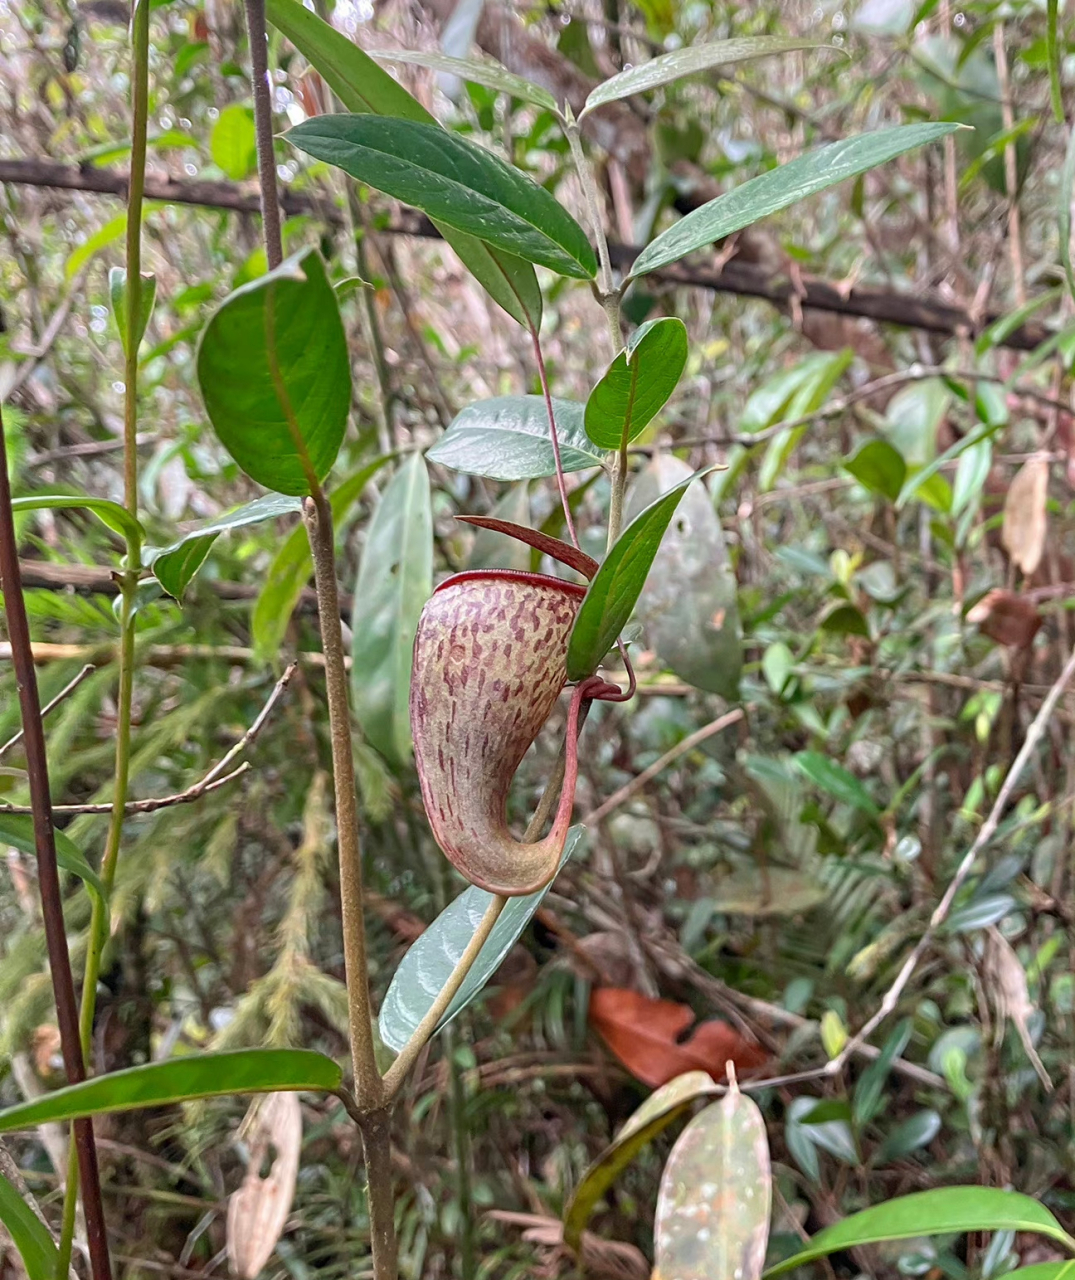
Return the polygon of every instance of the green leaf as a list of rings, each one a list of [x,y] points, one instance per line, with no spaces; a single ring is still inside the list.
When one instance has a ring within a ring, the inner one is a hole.
[[[12,1183],[0,1174],[0,1221],[8,1232],[18,1251],[29,1280],[55,1280],[58,1262],[58,1250],[48,1229],[35,1214]]]
[[[49,1122],[63,1122],[88,1116],[165,1105],[207,1097],[292,1090],[330,1092],[339,1088],[343,1077],[337,1064],[319,1052],[297,1049],[254,1049],[178,1057],[96,1077],[0,1111],[0,1133],[28,1129]]]
[[[706,1108],[688,1125],[673,1148],[662,1175],[655,1222],[655,1275],[677,1280],[760,1280],[768,1242],[773,1181],[765,1123],[758,1105],[734,1086],[720,1101]]]
[[[984,439],[966,448],[960,457],[952,489],[952,514],[958,516],[964,509],[984,492],[985,483],[992,465],[993,452],[991,439]]]
[[[891,1070],[892,1064],[903,1052],[912,1034],[913,1022],[910,1018],[901,1020],[888,1038],[879,1055],[862,1073],[856,1084],[853,1097],[852,1118],[857,1129],[873,1120],[881,1109],[885,1083]]]
[[[211,422],[225,448],[251,479],[280,494],[305,495],[329,473],[342,443],[351,403],[350,361],[338,303],[317,250],[309,249],[290,257],[276,269],[233,292],[211,318],[203,334],[197,356],[198,380]]]
[[[517,256],[573,278],[592,279],[596,273],[596,256],[582,228],[545,188],[471,141],[427,123],[367,115],[325,115],[308,120],[292,128],[285,137],[298,149],[343,169],[353,177],[419,209],[432,218]]]
[[[688,345],[686,327],[680,319],[663,318],[648,322],[637,331],[626,349],[618,354],[588,398],[585,411],[585,430],[591,440],[602,449],[617,449],[636,438],[665,404],[676,387],[687,361]]]
[[[1059,1262],[1046,1262],[1033,1264],[1005,1273],[1004,1280],[1075,1280],[1075,1258]]]
[[[88,892],[103,909],[107,904],[107,896],[103,884],[82,853],[69,836],[62,831],[54,829],[54,838],[57,862],[61,869],[75,875],[85,883]],[[32,857],[37,854],[32,815],[0,813],[0,841],[9,845]]]
[[[717,1085],[705,1071],[697,1070],[679,1076],[655,1090],[628,1119],[613,1141],[587,1169],[568,1204],[564,1217],[564,1243],[577,1251],[580,1247],[582,1235],[597,1204],[623,1171],[648,1144],[686,1111],[696,1099],[720,1093],[723,1087]]]
[[[113,314],[119,332],[124,353],[129,354],[130,349],[127,320],[128,316],[128,303],[126,287],[126,272],[124,268],[111,268],[108,276],[110,300]],[[135,326],[135,347],[140,345],[153,310],[156,293],[156,277],[149,273],[142,273],[139,297],[139,311]]]
[[[674,522],[661,543],[637,605],[636,615],[643,625],[647,647],[655,650],[663,664],[680,678],[701,689],[732,699],[737,696],[742,663],[742,646],[736,578],[729,565],[721,524],[705,486],[688,486]],[[658,454],[634,482],[627,504],[628,521],[676,483],[691,476],[689,465],[673,455]]]
[[[125,211],[112,218],[73,250],[66,260],[64,270],[66,281],[72,280],[96,254],[124,237],[127,223],[127,215]]]
[[[555,475],[555,463],[545,402],[541,396],[499,396],[468,406],[457,415],[439,441],[426,453],[429,460],[466,473],[504,481],[522,480]],[[584,431],[584,406],[576,402],[552,398],[563,467],[566,473],[605,464],[606,455],[594,448]]]
[[[818,1233],[804,1250],[780,1262],[765,1272],[766,1280],[832,1253],[883,1241],[918,1238],[927,1235],[1006,1230],[1034,1232],[1046,1236],[1075,1251],[1075,1241],[1065,1233],[1050,1211],[1034,1199],[1016,1192],[977,1186],[956,1186],[938,1188],[889,1200],[853,1215]]]
[[[1072,201],[1075,194],[1075,125],[1070,134],[1060,177],[1058,201],[1058,223],[1060,255],[1070,296],[1075,300],[1075,270],[1073,270],[1071,249],[1072,229]]]
[[[901,126],[853,137],[813,150],[779,167],[750,180],[693,211],[655,239],[641,254],[631,269],[630,278],[636,278],[677,261],[684,256],[803,199],[893,159],[906,152],[943,138],[961,126],[954,123],[928,123]]]
[[[267,0],[266,16],[307,58],[348,110],[409,119],[435,125],[432,115],[385,70],[340,32],[296,0]],[[514,255],[494,249],[476,238],[434,221],[439,232],[493,299],[523,326],[537,329],[540,323],[543,302],[533,266]]]
[[[261,658],[271,657],[279,651],[289,622],[302,592],[313,572],[308,538],[305,527],[299,524],[287,537],[271,562],[265,576],[265,583],[258,596],[252,612],[251,630],[255,650]],[[345,517],[375,474],[396,455],[386,454],[363,466],[342,481],[329,496],[336,536],[342,532]]]
[[[867,489],[893,502],[898,498],[906,477],[907,468],[902,456],[895,447],[886,440],[877,438],[866,442],[858,450],[842,467],[847,471]]]
[[[1046,34],[1051,103],[1055,121],[1062,126],[1065,122],[1065,115],[1061,82],[1060,60],[1058,38],[1058,0],[1047,0],[1047,21]]]
[[[144,531],[139,521],[122,506],[109,500],[80,495],[54,494],[38,494],[17,498],[12,501],[12,510],[16,512],[45,509],[53,510],[72,509],[82,509],[90,511],[108,528],[123,538],[129,547],[141,547]]]
[[[572,632],[567,655],[567,676],[570,681],[581,680],[594,672],[626,624],[640,595],[664,534],[689,484],[707,472],[711,467],[686,478],[644,510],[623,532],[599,568],[580,607]]]
[[[151,568],[166,592],[178,600],[207,557],[212,545],[220,534],[288,515],[301,513],[302,502],[296,497],[272,493],[245,504],[191,531],[164,549],[147,548],[144,557],[146,567]]]
[[[232,103],[221,110],[210,137],[210,153],[213,161],[232,181],[242,181],[256,170],[256,143],[253,111],[249,107]]]
[[[447,75],[478,84],[553,112],[558,112],[557,101],[547,90],[511,72],[500,63],[490,58],[473,59],[452,57],[442,53],[410,50],[399,51],[377,50],[371,56],[379,63],[417,65]]]
[[[984,442],[988,441],[1002,429],[1004,423],[988,423],[979,426],[958,441],[926,465],[916,469],[909,475],[901,489],[897,502],[897,508],[901,509],[916,495],[928,501],[922,491],[933,478],[944,479],[939,473],[947,463],[955,459]]]
[[[580,120],[589,112],[607,103],[650,90],[688,76],[714,68],[753,59],[781,54],[800,49],[828,47],[817,41],[763,36],[731,39],[692,45],[657,57],[617,74],[590,92],[579,116]]]
[[[409,701],[412,652],[419,615],[432,590],[433,551],[430,484],[423,455],[414,453],[390,480],[369,525],[355,588],[355,609],[352,621],[352,682],[356,717],[370,743],[389,760],[403,764],[411,752]]]
[[[821,753],[810,751],[800,751],[792,758],[800,773],[815,785],[839,801],[875,818],[879,815],[880,811],[859,780],[844,768]]]
[[[381,1039],[397,1053],[403,1048],[433,1003],[477,929],[493,895],[473,885],[457,897],[410,947],[394,974],[378,1016]],[[530,896],[510,897],[459,990],[436,1027],[438,1031],[458,1015],[481,992],[525,929],[552,885],[552,881]],[[573,855],[586,830],[581,825],[570,829],[561,858],[560,867]]]
[[[855,635],[870,639],[870,631],[866,618],[859,608],[847,601],[838,601],[824,612],[818,623],[819,629],[837,635]]]
[[[934,1110],[926,1109],[915,1113],[899,1124],[888,1133],[876,1153],[871,1163],[878,1167],[882,1167],[898,1159],[902,1159],[925,1146],[938,1134],[942,1126],[941,1116]]]

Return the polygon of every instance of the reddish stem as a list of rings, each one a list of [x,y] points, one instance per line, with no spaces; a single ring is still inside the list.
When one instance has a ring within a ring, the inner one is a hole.
[[[556,471],[556,478],[565,518],[566,526],[572,543],[577,550],[579,544],[569,504],[550,389],[539,338],[536,328],[530,328],[539,377],[544,397],[548,417]]]

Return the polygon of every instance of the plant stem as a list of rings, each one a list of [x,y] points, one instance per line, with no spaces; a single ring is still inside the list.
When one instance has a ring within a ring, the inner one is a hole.
[[[3,424],[0,414],[0,583],[17,684],[24,735],[28,781],[33,809],[33,822],[44,928],[65,1069],[69,1083],[77,1083],[85,1078],[85,1065],[79,1036],[78,1015],[63,915],[63,905],[56,856],[45,740],[29,629],[19,568]],[[83,1190],[83,1202],[93,1280],[110,1280],[111,1270],[92,1122],[89,1118],[73,1123],[74,1141]]]
[[[275,158],[273,141],[271,88],[268,67],[268,53],[264,6],[264,0],[244,0],[246,20],[250,51],[257,159],[264,242],[269,270],[275,269],[283,260],[280,212],[277,194]]]
[[[572,543],[577,550],[579,544],[568,499],[549,382],[537,330],[531,327],[531,334],[537,368],[545,402],[554,457],[557,484],[567,528]]]
[[[147,143],[148,98],[149,16],[150,0],[137,0],[132,16],[132,145],[127,208],[126,243],[126,325],[128,337],[125,366],[124,474],[125,505],[133,516],[137,516],[137,377],[142,286],[141,271],[141,241]],[[129,564],[128,569],[136,571],[138,564]]]

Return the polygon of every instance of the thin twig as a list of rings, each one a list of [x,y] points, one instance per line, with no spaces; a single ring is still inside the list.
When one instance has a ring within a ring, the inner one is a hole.
[[[40,711],[43,719],[57,706],[97,668],[93,664],[88,664]],[[23,738],[24,731],[20,729],[6,742],[0,746],[0,759]]]

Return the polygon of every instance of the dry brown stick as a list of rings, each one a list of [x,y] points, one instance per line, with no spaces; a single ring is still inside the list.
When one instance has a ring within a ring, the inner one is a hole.
[[[697,263],[676,265],[651,274],[653,280],[765,300],[783,308],[795,297],[803,310],[818,310],[846,316],[865,318],[946,335],[973,334],[1000,317],[996,312],[976,318],[965,308],[929,295],[863,286],[848,290],[835,283],[804,275],[795,286],[785,273],[733,258],[719,267]],[[0,182],[122,195],[126,192],[127,175],[116,170],[84,168],[37,159],[33,160],[0,160]],[[260,212],[260,202],[231,183],[193,182],[147,176],[145,198],[245,212]],[[333,205],[314,201],[285,189],[280,196],[285,213],[312,213],[329,221],[341,221],[342,215]],[[1045,326],[1031,321],[1009,332],[998,345],[1019,350],[1033,350],[1052,335]],[[407,216],[380,230],[382,234],[436,237],[436,232],[424,217]],[[609,244],[611,261],[621,267],[631,264],[641,250],[633,246]]]

